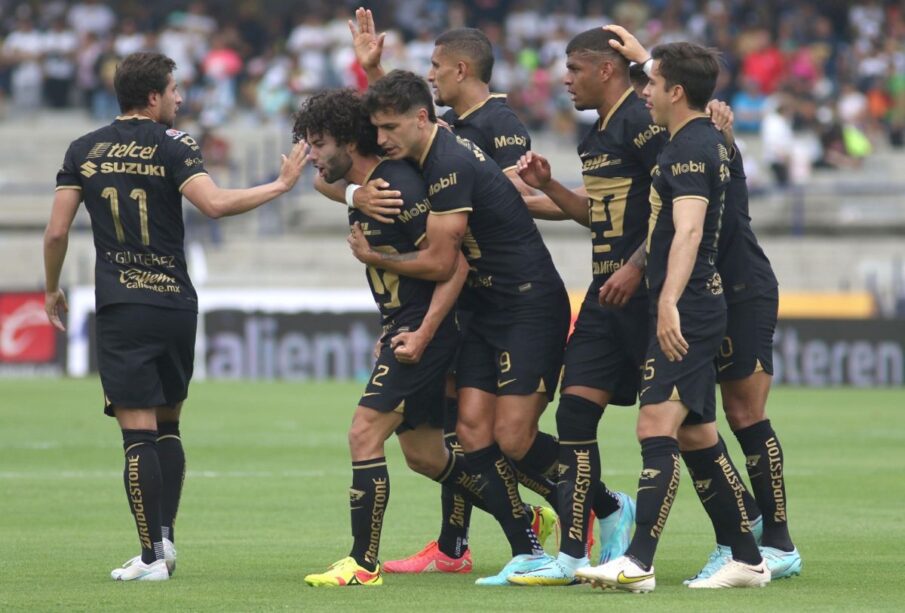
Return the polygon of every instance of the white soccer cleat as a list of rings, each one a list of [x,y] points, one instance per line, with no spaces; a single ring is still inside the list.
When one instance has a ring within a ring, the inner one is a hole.
[[[730,559],[709,577],[691,581],[688,585],[689,588],[717,589],[722,588],[753,587],[764,587],[771,579],[771,573],[764,560],[755,565],[741,562],[734,559]]]
[[[115,569],[111,572],[111,576],[114,580],[121,581],[129,581],[133,580],[144,581],[164,581],[169,579],[169,574],[165,560],[157,560],[149,565],[142,562],[139,555],[138,559],[134,558],[125,563],[123,567]]]
[[[632,559],[624,555],[602,565],[580,568],[575,573],[577,579],[603,589],[614,589],[638,593],[644,593],[653,591],[656,585],[653,566],[647,572]]]
[[[169,577],[175,573],[177,553],[174,543],[168,539],[163,538],[164,558]],[[111,578],[119,580],[119,576],[127,569],[138,563],[141,563],[141,555],[132,558],[124,563],[120,568],[114,569],[111,573]]]

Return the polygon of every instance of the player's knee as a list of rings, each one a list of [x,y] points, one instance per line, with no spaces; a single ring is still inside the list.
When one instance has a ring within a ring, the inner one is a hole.
[[[433,478],[441,472],[444,466],[435,457],[420,450],[406,450],[404,455],[408,466],[414,472]]]
[[[537,432],[536,426],[532,426],[529,424],[504,423],[495,424],[494,429],[494,437],[504,455],[516,460],[523,458],[530,448],[533,442]]]
[[[603,410],[600,406],[591,401],[576,395],[565,394],[560,397],[556,415],[557,432],[560,440],[575,441],[590,440],[596,438],[597,429]]]
[[[732,431],[735,431],[746,428],[765,419],[765,412],[762,407],[740,401],[726,403],[724,399],[724,408],[727,420]]]
[[[682,427],[678,431],[678,439],[681,452],[694,451],[711,448],[718,443],[718,437],[715,422],[711,423]]]
[[[348,433],[348,441],[353,457],[377,457],[382,447],[383,442],[375,431],[364,422],[354,421]]]
[[[639,442],[648,438],[666,436],[676,438],[676,432],[669,431],[669,428],[658,420],[651,417],[642,412],[639,416],[636,428],[636,435]]]

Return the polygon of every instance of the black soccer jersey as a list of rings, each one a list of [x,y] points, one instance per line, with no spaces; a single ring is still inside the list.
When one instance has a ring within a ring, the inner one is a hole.
[[[72,141],[57,177],[57,189],[80,189],[90,217],[96,250],[96,308],[115,303],[137,303],[197,311],[197,297],[187,272],[183,246],[184,236],[181,189],[190,180],[206,173],[200,149],[196,141],[186,133],[139,116],[118,117],[113,123]]]
[[[429,191],[432,214],[468,213],[468,225],[462,248],[471,269],[463,297],[482,295],[499,305],[505,304],[508,299],[530,291],[538,292],[550,287],[559,287],[562,283],[543,240],[518,191],[496,164],[480,149],[472,143],[436,126],[431,141],[419,162]]]
[[[506,94],[493,94],[458,117],[452,109],[442,115],[442,119],[450,125],[455,134],[471,141],[491,157],[504,171],[514,167],[521,156],[531,149],[531,141],[527,129],[506,101]]]
[[[655,173],[651,193],[651,213],[647,246],[647,275],[652,311],[656,312],[659,295],[666,277],[669,253],[675,234],[673,219],[674,202],[684,198],[703,200],[707,205],[702,236],[691,275],[678,303],[679,309],[709,310],[725,306],[722,284],[716,266],[717,246],[726,189],[729,183],[729,156],[723,137],[712,125],[708,117],[695,117],[679,128],[662,150]]]
[[[742,157],[736,149],[730,163],[730,182],[726,192],[726,201],[718,247],[717,266],[722,280],[727,302],[731,304],[761,295],[775,288],[778,283],[770,263],[759,244],[751,226],[746,179]]]
[[[416,251],[426,232],[426,221],[430,210],[430,206],[424,181],[415,167],[407,161],[382,160],[372,171],[362,184],[372,179],[382,178],[402,193],[404,208],[391,224],[379,222],[356,209],[349,209],[349,224],[359,222],[372,249],[381,253],[394,254]],[[418,328],[428,310],[435,286],[434,282],[399,275],[375,266],[367,266],[367,277],[374,299],[381,313],[384,332],[389,333],[405,329],[414,330]],[[443,333],[452,333],[452,315],[442,327]],[[435,338],[441,335],[439,329]]]
[[[599,289],[614,272],[627,262],[646,237],[650,208],[649,199],[652,171],[656,165],[657,157],[667,140],[666,129],[654,124],[644,102],[629,88],[607,115],[594,125],[577,148],[582,165],[582,178],[588,194],[589,217],[592,243],[592,260],[593,280],[587,294],[595,300]]]

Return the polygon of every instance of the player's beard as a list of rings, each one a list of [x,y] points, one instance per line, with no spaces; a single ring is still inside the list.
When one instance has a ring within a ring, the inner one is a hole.
[[[348,172],[352,165],[352,160],[348,153],[341,151],[337,151],[336,155],[329,159],[325,165],[323,177],[326,183],[331,184],[343,178]]]

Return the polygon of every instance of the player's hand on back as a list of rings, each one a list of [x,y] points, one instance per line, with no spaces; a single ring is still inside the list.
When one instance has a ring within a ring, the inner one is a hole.
[[[391,339],[390,344],[394,351],[394,355],[399,362],[405,364],[413,364],[420,361],[426,348],[432,339],[425,334],[416,331],[414,332],[400,332]]]
[[[613,33],[620,37],[623,42],[621,43],[617,40],[609,40],[610,46],[630,61],[641,63],[650,58],[650,54],[634,35],[622,26],[613,24],[604,26],[603,29]]]
[[[734,114],[730,106],[726,103],[722,101],[714,99],[709,102],[705,110],[710,116],[712,122],[715,127],[724,134],[727,142],[731,147],[734,143],[734,135],[733,130]]]
[[[377,34],[373,16],[371,9],[358,8],[355,13],[357,25],[351,20],[347,21],[352,35],[354,52],[359,63],[366,72],[379,66],[386,33]]]
[[[400,213],[404,202],[401,198],[401,191],[390,189],[390,184],[383,179],[378,178],[370,181],[353,192],[353,200],[355,208],[372,218],[383,223],[394,223],[394,217]]]
[[[302,171],[308,160],[308,154],[311,147],[304,141],[300,141],[293,146],[288,156],[284,154],[281,156],[282,160],[280,172],[277,181],[281,182],[285,188],[285,191],[289,191],[293,188],[300,176]]]
[[[599,305],[618,308],[624,307],[635,293],[639,286],[643,275],[642,270],[627,262],[614,272],[599,290],[598,299]]]
[[[62,322],[62,315],[68,311],[68,305],[64,293],[61,288],[55,291],[45,293],[45,310],[52,325],[60,331],[65,331],[66,328]]]
[[[543,189],[552,178],[551,168],[547,159],[533,151],[529,151],[521,156],[516,166],[516,170],[519,176],[525,184],[537,189]]]

